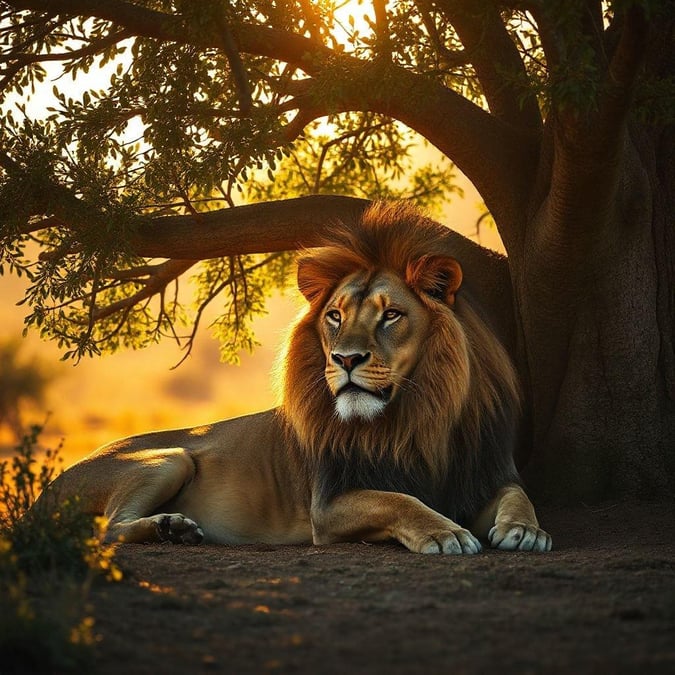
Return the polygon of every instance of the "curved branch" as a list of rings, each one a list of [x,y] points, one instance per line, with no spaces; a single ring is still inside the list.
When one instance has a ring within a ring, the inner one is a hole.
[[[314,63],[315,76],[303,79],[298,84],[298,96],[285,104],[298,110],[298,115],[284,127],[278,140],[283,143],[295,139],[308,123],[320,117],[353,111],[377,113],[402,122],[425,138],[451,159],[472,182],[481,195],[502,233],[520,223],[523,205],[532,183],[539,143],[537,135],[519,131],[486,112],[457,93],[432,80],[381,60],[368,62],[348,56],[336,55],[319,67]]]
[[[543,124],[538,104],[533,94],[526,95],[527,73],[517,48],[513,42],[501,18],[496,4],[486,2],[472,3],[459,0],[435,0],[435,3],[453,25],[475,69],[491,112],[500,119],[521,128],[539,130]]]
[[[188,216],[165,216],[147,220],[139,226],[132,243],[135,254],[147,257],[175,257],[192,259],[291,250],[321,245],[336,222],[350,223],[357,219],[370,202],[362,199],[329,195],[313,195],[298,198],[247,205]],[[514,354],[513,310],[510,278],[507,259],[484,248],[448,229],[448,254],[456,257],[464,269],[467,289],[478,300],[503,343]]]
[[[535,171],[539,140],[537,135],[519,131],[481,109],[456,92],[434,81],[391,64],[376,62],[368,63],[345,57],[330,65],[317,78],[319,88],[326,85],[326,80],[339,83],[339,90],[331,100],[334,106],[333,113],[353,110],[378,113],[402,122],[425,138],[451,159],[476,187],[501,230],[518,226]]]
[[[123,299],[103,307],[92,307],[91,320],[95,322],[121,311],[130,309],[138,303],[150,298],[165,289],[168,284],[179,277],[195,264],[198,260],[169,260],[164,263],[153,268],[149,279],[141,290]]]

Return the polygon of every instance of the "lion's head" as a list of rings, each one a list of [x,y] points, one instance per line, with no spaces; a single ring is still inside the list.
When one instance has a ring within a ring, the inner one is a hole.
[[[347,275],[327,297],[317,326],[325,359],[325,380],[334,399],[336,413],[342,421],[357,419],[370,421],[384,413],[385,409],[411,381],[409,377],[418,361],[430,329],[430,317],[415,293],[399,276],[388,270],[369,271],[361,270]],[[300,275],[308,274],[315,278],[305,262]]]
[[[517,407],[517,382],[506,353],[462,294],[462,272],[459,263],[448,255],[447,231],[405,204],[378,204],[368,208],[360,221],[349,227],[336,227],[327,246],[312,251],[299,260],[298,284],[310,307],[292,330],[285,359],[285,377],[282,409],[304,451],[315,457],[327,452],[344,454],[356,451],[374,461],[386,457],[404,464],[422,461],[435,473],[446,471],[456,444],[479,446],[486,432],[494,435],[486,421],[511,415]]]

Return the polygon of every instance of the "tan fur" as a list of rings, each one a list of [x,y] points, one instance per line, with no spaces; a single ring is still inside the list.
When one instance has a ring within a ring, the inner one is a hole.
[[[283,402],[280,409],[197,428],[148,434],[124,439],[98,450],[57,479],[48,493],[62,498],[79,493],[84,510],[109,517],[108,540],[232,543],[260,542],[287,543],[396,539],[416,552],[475,553],[481,549],[475,534],[504,549],[550,550],[550,537],[539,528],[530,502],[517,484],[508,449],[501,450],[491,420],[510,419],[506,411],[517,409],[517,382],[506,353],[461,293],[462,269],[445,251],[444,229],[403,204],[378,204],[365,213],[360,223],[335,228],[326,247],[310,252],[299,261],[298,286],[310,303],[307,311],[291,331],[284,362]],[[448,516],[454,509],[476,524],[474,534]],[[449,485],[464,493],[454,503]],[[394,488],[410,482],[410,493]],[[493,464],[486,448],[499,460]],[[434,500],[445,507],[432,508]]]

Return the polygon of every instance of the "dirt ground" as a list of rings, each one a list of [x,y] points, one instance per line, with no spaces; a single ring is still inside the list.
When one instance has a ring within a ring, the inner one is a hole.
[[[271,546],[220,547],[210,546],[120,545],[117,557],[125,573],[124,582],[97,586],[92,594],[99,642],[99,672],[129,675],[137,673],[350,673],[564,673],[675,673],[675,504],[617,505],[592,508],[540,509],[541,524],[553,535],[554,549],[550,554],[519,554],[488,551],[476,556],[428,556],[412,554],[397,545]]]

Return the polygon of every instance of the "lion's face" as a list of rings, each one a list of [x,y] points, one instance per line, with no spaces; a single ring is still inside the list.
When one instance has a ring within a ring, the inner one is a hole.
[[[325,379],[335,400],[335,410],[340,419],[345,421],[355,418],[370,420],[381,414],[389,403],[406,384],[420,357],[429,330],[430,318],[427,310],[419,299],[400,277],[391,272],[381,271],[372,275],[362,271],[350,275],[341,281],[328,299],[318,317],[321,340],[325,357]]]
[[[333,454],[356,456],[360,453],[376,463],[384,456],[410,466],[424,461],[439,478],[446,475],[449,447],[457,441],[477,448],[486,418],[495,419],[498,411],[517,409],[517,383],[507,355],[471,307],[469,293],[461,297],[462,268],[449,253],[446,228],[428,221],[406,205],[374,205],[357,221],[331,229],[329,243],[306,252],[298,261],[297,284],[309,305],[291,331],[284,357],[282,415],[299,448],[317,458]]]

